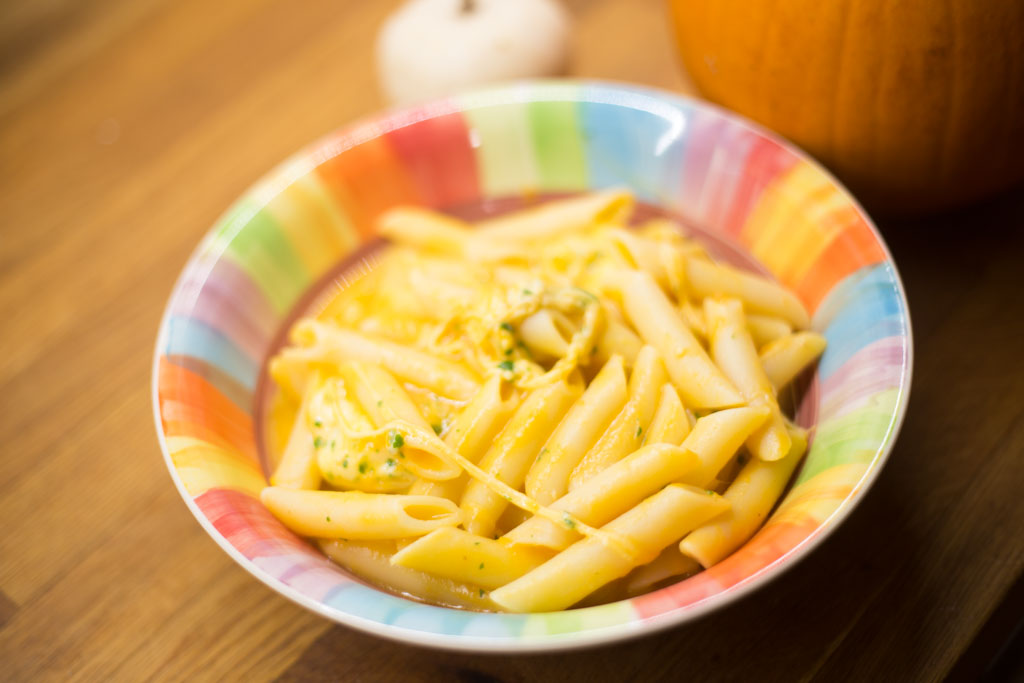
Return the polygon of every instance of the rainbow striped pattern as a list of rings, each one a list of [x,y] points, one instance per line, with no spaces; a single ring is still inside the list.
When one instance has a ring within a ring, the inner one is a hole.
[[[865,215],[836,182],[806,157],[767,133],[710,106],[659,91],[591,82],[528,82],[482,91],[371,119],[338,132],[292,158],[256,185],[220,219],[190,260],[171,297],[160,332],[154,368],[154,396],[158,431],[173,478],[199,521],[238,562],[274,589],[336,621],[386,636],[440,647],[502,651],[562,648],[607,641],[677,623],[719,606],[760,584],[805,553],[852,508],[887,457],[907,403],[912,349],[908,313],[899,278],[882,242]],[[442,209],[500,196],[577,191],[622,185],[746,249],[802,298],[829,344],[817,372],[813,404],[802,406],[817,421],[812,448],[793,488],[757,536],[724,562],[688,580],[632,600],[590,608],[538,615],[477,614],[424,605],[380,592],[353,580],[274,519],[255,497],[266,481],[258,460],[253,427],[254,392],[261,363],[286,314],[325,272],[373,235],[374,217],[396,203],[414,203]]]

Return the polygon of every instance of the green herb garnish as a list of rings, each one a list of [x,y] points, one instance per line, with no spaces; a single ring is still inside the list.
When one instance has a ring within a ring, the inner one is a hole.
[[[510,372],[514,370],[514,365],[513,361],[509,360],[503,360],[496,365],[501,370]]]
[[[389,448],[397,450],[404,446],[404,436],[396,430],[390,430],[387,437],[387,441]]]

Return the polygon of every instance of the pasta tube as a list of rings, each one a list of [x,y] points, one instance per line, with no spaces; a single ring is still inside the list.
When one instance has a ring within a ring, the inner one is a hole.
[[[415,349],[382,339],[374,339],[355,332],[305,318],[293,328],[293,339],[307,347],[316,347],[316,357],[336,363],[349,359],[379,364],[401,379],[427,388],[443,396],[458,400],[469,400],[479,389],[479,379],[462,365],[436,357]]]
[[[330,559],[358,576],[398,593],[446,606],[493,612],[496,608],[482,588],[438,577],[416,570],[391,564],[390,559],[395,550],[393,541],[356,541],[340,539],[318,539],[319,547]]]
[[[647,496],[673,481],[682,481],[703,487],[706,480],[712,480],[722,465],[729,460],[747,437],[766,420],[768,413],[765,409],[743,407],[717,412],[700,419],[680,447],[666,444],[650,444],[636,451],[595,476],[583,485],[567,494],[550,505],[551,509],[563,511],[592,526],[600,526],[621,514]],[[540,517],[533,517],[505,535],[507,542],[528,545],[539,545],[562,550],[578,538],[569,525],[559,525]],[[713,470],[709,477],[702,472]]]
[[[260,497],[263,504],[283,523],[298,534],[322,538],[375,539],[392,539],[423,535],[443,526],[454,526],[462,522],[458,507],[450,501],[434,497],[376,493],[297,490],[271,486],[264,488]]]
[[[626,402],[627,396],[627,382],[621,357],[616,355],[608,361],[573,406],[542,448],[526,477],[526,493],[540,504],[545,505],[561,497],[568,488],[569,477],[573,469],[601,435]]]
[[[455,255],[462,255],[466,241],[471,237],[471,228],[467,223],[447,215],[424,208],[411,206],[398,206],[385,212],[376,220],[379,234],[397,243],[428,251],[432,251]]]
[[[661,359],[652,347],[645,347],[640,353],[629,381],[629,400],[608,426],[595,445],[586,454],[573,471],[569,481],[570,490],[577,488],[590,478],[636,449],[643,443],[644,432],[648,427],[657,406],[659,388],[667,379]]]
[[[598,338],[592,361],[602,365],[606,364],[614,354],[622,357],[626,368],[633,369],[636,358],[643,346],[642,340],[626,325],[610,317],[606,317],[605,326]]]
[[[747,439],[761,427],[771,416],[770,410],[762,406],[749,406],[740,408],[720,411],[698,419],[693,430],[683,443],[683,447],[698,455],[699,464],[680,478],[680,482],[708,488],[716,481],[716,476],[732,458]]]
[[[664,443],[675,445],[680,444],[690,431],[691,427],[689,417],[673,386],[669,383],[664,383],[660,392],[656,411],[651,421],[645,440],[646,444]]]
[[[740,299],[749,310],[753,312],[780,317],[799,329],[807,328],[810,324],[809,316],[797,297],[782,286],[765,278],[725,265],[713,263],[701,258],[690,257],[686,259],[687,282],[692,296],[699,298],[714,297],[734,297]]]
[[[480,468],[515,489],[522,487],[530,466],[544,443],[582,391],[580,383],[563,381],[553,383],[535,390],[524,400],[480,463]],[[474,480],[467,485],[460,504],[465,517],[467,531],[482,536],[492,536],[497,521],[508,504],[507,500],[480,481]]]
[[[563,357],[567,354],[572,337],[576,331],[566,317],[559,312],[548,309],[542,309],[523,320],[518,326],[518,333],[522,340],[534,355],[540,358],[555,359]]]
[[[652,561],[633,570],[625,579],[623,587],[627,597],[633,597],[645,593],[674,578],[680,580],[697,573],[702,569],[701,565],[690,557],[682,554],[676,545],[669,545]]]
[[[346,386],[378,429],[396,421],[402,421],[424,430],[433,429],[402,387],[393,376],[378,365],[359,361],[350,360],[339,363],[337,368]]]
[[[785,320],[778,317],[753,314],[746,314],[747,327],[755,344],[759,349],[769,343],[793,333],[792,326]]]
[[[717,494],[673,483],[608,524],[605,529],[625,539],[630,549],[607,545],[599,538],[587,538],[575,544],[518,579],[492,592],[491,599],[502,608],[517,612],[555,611],[568,608],[605,584],[628,573],[631,569],[654,559],[663,549],[690,531],[728,510],[729,504]]]
[[[573,232],[581,231],[595,223],[621,223],[632,210],[634,202],[632,195],[627,191],[619,189],[612,189],[549,202],[536,207],[477,222],[478,233],[481,238],[492,240],[519,243],[547,239]]]
[[[731,503],[731,509],[725,515],[695,530],[680,542],[679,548],[682,553],[696,560],[705,568],[716,564],[746,542],[764,522],[777,501],[804,454],[807,445],[806,436],[801,430],[794,430],[791,440],[793,444],[791,451],[784,459],[770,462],[753,459],[742,468],[734,481],[730,484],[723,497]]]
[[[779,338],[765,346],[760,353],[760,359],[764,372],[776,391],[780,390],[784,387],[805,368],[812,363],[825,350],[826,342],[825,337],[813,332],[801,332],[795,334]]]
[[[504,543],[472,534],[460,529],[445,527],[436,530],[406,546],[390,559],[392,564],[420,570],[434,575],[480,586],[487,589],[497,588],[523,575],[550,558],[551,553],[535,548],[521,547],[513,548]]]
[[[458,415],[445,436],[445,443],[475,464],[480,460],[513,413],[519,401],[513,387],[495,374],[486,382],[481,390]],[[455,501],[460,499],[470,477],[464,472],[455,478],[441,481],[422,479],[415,482],[408,492],[412,495],[426,495],[437,496]]]
[[[744,404],[743,397],[710,358],[682,320],[673,305],[650,276],[640,271],[623,271],[620,279],[621,293],[626,316],[646,343],[656,348],[685,404],[695,409],[723,408]]]
[[[280,461],[270,479],[271,485],[289,488],[306,489],[318,489],[321,481],[321,474],[317,464],[317,455],[314,443],[314,437],[309,428],[308,411],[314,395],[320,388],[322,381],[318,372],[306,385],[301,402]]]
[[[717,364],[740,390],[750,404],[768,407],[772,414],[770,421],[749,437],[747,444],[752,453],[762,460],[772,461],[783,458],[790,450],[790,439],[773,387],[764,372],[745,324],[742,306],[739,301],[732,299],[722,300],[704,299],[705,317],[709,326],[711,354]]]

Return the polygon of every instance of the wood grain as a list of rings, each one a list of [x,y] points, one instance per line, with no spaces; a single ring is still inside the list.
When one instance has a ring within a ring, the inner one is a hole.
[[[10,680],[285,679],[522,681],[665,680],[938,680],[948,673],[974,678],[1014,627],[1024,558],[1021,454],[1024,450],[1023,316],[1024,198],[1012,195],[960,212],[912,222],[881,221],[907,284],[917,341],[915,382],[908,420],[889,464],[857,513],[818,551],[764,591],[696,623],[629,644],[558,656],[492,657],[438,653],[379,640],[326,622],[271,592],[237,566],[201,531],[172,487],[154,438],[148,385],[151,355],[160,313],[177,274],[198,239],[235,197],[275,163],[338,125],[381,108],[372,64],[372,37],[394,2],[243,0],[89,0],[0,5],[0,210],[0,450],[0,659]],[[577,26],[572,69],[575,75],[641,82],[686,92],[689,82],[676,66],[660,0],[571,0]]]

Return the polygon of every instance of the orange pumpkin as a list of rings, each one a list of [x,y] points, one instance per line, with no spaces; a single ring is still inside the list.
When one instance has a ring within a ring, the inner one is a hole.
[[[917,211],[956,205],[1009,187],[1024,177],[1024,0],[790,0],[770,2],[759,0],[669,0],[680,56],[700,91],[711,100],[739,112],[783,134],[825,163],[872,207]]]

